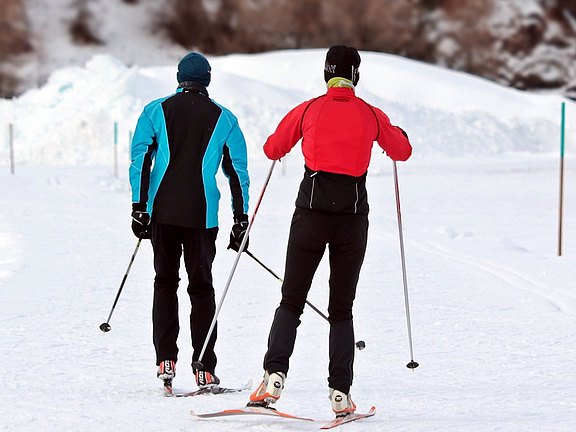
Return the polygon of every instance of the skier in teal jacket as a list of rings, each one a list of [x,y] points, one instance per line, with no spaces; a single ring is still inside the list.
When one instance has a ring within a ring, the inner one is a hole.
[[[129,173],[132,192],[132,229],[137,238],[152,239],[155,272],[153,308],[153,338],[158,368],[157,376],[164,380],[166,388],[171,388],[178,354],[177,340],[179,328],[177,288],[179,281],[179,269],[182,252],[188,277],[188,292],[192,307],[190,322],[193,350],[192,363],[198,359],[215,312],[215,300],[211,269],[216,251],[215,243],[218,230],[218,210],[220,195],[217,185],[216,174],[221,166],[229,181],[234,219],[229,248],[238,250],[248,224],[248,198],[249,178],[247,168],[247,152],[245,140],[236,118],[230,111],[209,98],[207,88],[211,78],[211,68],[206,58],[192,51],[179,62],[177,77],[179,85],[175,94],[150,102],[144,109],[138,121],[131,146],[131,162]],[[220,382],[215,373],[217,359],[214,349],[218,331],[214,328],[202,360],[204,370],[194,370],[198,387],[216,386]]]

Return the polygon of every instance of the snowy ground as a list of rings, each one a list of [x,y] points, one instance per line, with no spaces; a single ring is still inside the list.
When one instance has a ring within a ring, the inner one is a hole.
[[[558,98],[513,92],[483,81],[383,55],[366,54],[360,95],[379,105],[410,133],[416,156],[399,167],[415,355],[420,367],[413,372],[404,367],[409,360],[391,161],[375,151],[368,184],[371,207],[369,248],[361,277],[355,309],[356,337],[366,342],[366,350],[357,353],[352,394],[361,411],[375,404],[379,413],[369,420],[345,426],[343,430],[568,432],[574,430],[576,376],[571,369],[576,349],[576,227],[573,182],[576,171],[572,140],[567,148],[564,256],[557,257],[558,201]],[[111,60],[99,58],[101,68],[60,71],[58,82],[82,80],[83,89],[92,89],[91,102],[77,106],[82,91],[73,86],[57,92],[54,82],[13,102],[0,101],[0,116],[16,122],[20,149],[16,175],[9,174],[5,148],[0,153],[0,369],[1,431],[158,431],[317,430],[320,424],[254,417],[213,421],[195,420],[188,411],[205,412],[244,404],[248,394],[164,399],[155,371],[151,334],[152,260],[150,244],[142,245],[111,322],[112,331],[104,335],[97,327],[106,319],[136,242],[131,232],[126,146],[120,143],[121,165],[119,178],[114,177],[105,139],[100,140],[90,127],[106,125],[125,108],[127,117],[135,116],[152,91],[142,83],[145,75],[162,90],[173,88],[173,69],[125,70]],[[320,51],[215,58],[214,97],[237,112],[247,132],[251,155],[252,205],[258,196],[270,163],[260,155],[259,145],[288,106],[321,91],[321,72],[294,91],[289,87],[315,69]],[[247,256],[243,256],[219,318],[218,373],[225,385],[236,386],[260,379],[267,334],[279,296],[279,283]],[[277,408],[325,421],[331,417],[327,388],[327,323],[309,308],[304,314],[287,384]],[[276,170],[251,233],[250,251],[281,276],[290,218],[302,170],[300,157],[291,154]],[[214,271],[218,299],[235,256],[226,248],[231,216],[222,175],[221,229]],[[194,390],[185,318],[190,307],[182,289],[180,359],[175,387]],[[323,261],[308,300],[325,311],[328,267]],[[87,122],[84,130],[65,129],[65,120]],[[379,70],[390,79],[377,87]],[[430,91],[417,94],[410,82]],[[259,72],[246,77],[250,62]],[[432,89],[446,96],[433,98]]]

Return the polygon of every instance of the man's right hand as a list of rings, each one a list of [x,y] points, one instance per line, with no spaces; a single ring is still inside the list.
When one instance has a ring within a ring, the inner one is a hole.
[[[231,249],[238,252],[247,230],[249,224],[248,219],[248,215],[242,214],[234,217],[234,223],[230,235],[230,241],[229,245],[227,249]],[[247,238],[244,250],[247,250],[249,242]]]
[[[132,222],[131,227],[134,234],[137,238],[142,239],[151,239],[151,227],[150,222],[151,220],[150,216],[146,211],[138,210],[136,205],[133,205],[132,218]]]

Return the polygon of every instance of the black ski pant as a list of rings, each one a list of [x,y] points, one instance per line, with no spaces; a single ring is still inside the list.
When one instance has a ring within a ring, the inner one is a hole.
[[[313,277],[328,245],[330,270],[329,285],[330,289],[328,310],[330,326],[329,343],[329,373],[328,382],[330,387],[348,394],[352,384],[354,353],[355,348],[352,309],[361,267],[364,259],[367,241],[368,221],[367,215],[325,213],[297,208],[293,217],[289,237],[284,281],[282,287],[282,300],[275,314],[268,340],[268,349],[264,359],[264,367],[269,373],[278,372],[288,373],[290,357],[294,348],[297,330]]]
[[[212,265],[216,251],[215,244],[218,228],[204,229],[197,229],[154,223],[152,223],[152,242],[154,254],[154,266],[156,274],[154,285],[153,312],[153,336],[157,364],[164,360],[177,360],[178,353],[177,340],[179,332],[178,300],[177,291],[180,279],[179,272],[182,251],[184,256],[184,263],[188,277],[188,286],[187,291],[191,302],[190,327],[193,351],[192,363],[198,359],[215,313],[215,295],[212,283]],[[217,336],[217,327],[215,327],[202,360],[205,371],[214,373],[217,361],[214,349]]]

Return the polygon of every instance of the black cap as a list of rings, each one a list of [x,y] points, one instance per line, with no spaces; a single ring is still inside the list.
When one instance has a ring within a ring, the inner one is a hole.
[[[353,82],[354,86],[358,83],[359,77],[359,73],[358,69],[360,64],[360,56],[358,52],[355,48],[342,45],[334,45],[328,51],[326,57],[324,72],[324,78],[326,82],[335,77],[340,77],[345,78]]]

